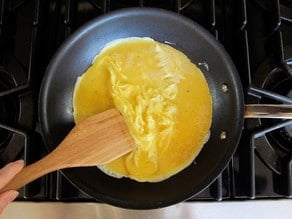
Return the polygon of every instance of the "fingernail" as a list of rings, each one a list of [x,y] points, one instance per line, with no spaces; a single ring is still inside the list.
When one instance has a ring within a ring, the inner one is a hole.
[[[24,166],[24,160],[16,160],[18,161],[11,162],[6,165],[6,167],[10,167],[14,165],[20,165]]]
[[[22,159],[20,160],[18,160],[12,163],[16,164],[19,164],[23,166],[24,164],[24,160]]]
[[[17,198],[17,197],[19,194],[19,192],[12,190],[14,191],[10,191],[9,193],[9,197],[8,195],[7,199],[10,203],[11,202],[16,198]]]

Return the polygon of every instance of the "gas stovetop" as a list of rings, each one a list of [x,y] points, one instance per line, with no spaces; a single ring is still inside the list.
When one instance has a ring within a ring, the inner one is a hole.
[[[38,97],[41,82],[48,64],[56,50],[65,39],[80,26],[91,19],[114,10],[129,7],[155,7],[173,11],[194,20],[206,28],[221,42],[232,58],[239,72],[245,92],[245,103],[281,103],[292,104],[292,0],[263,0],[134,0],[0,0],[0,167],[11,161],[22,158],[29,164],[43,157],[47,152],[43,142],[38,119]],[[240,143],[237,150],[229,164],[211,185],[188,201],[209,200],[207,201],[262,199],[278,198],[283,199],[292,197],[292,120],[268,119],[246,119]],[[58,171],[38,179],[21,189],[18,200],[39,201],[68,201],[72,202],[89,201],[93,202],[97,201],[77,189]]]

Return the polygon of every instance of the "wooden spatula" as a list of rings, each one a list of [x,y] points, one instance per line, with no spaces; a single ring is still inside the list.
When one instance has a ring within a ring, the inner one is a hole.
[[[0,193],[6,191],[14,189],[15,191],[30,182],[48,173],[61,169],[75,167],[83,167],[94,166],[107,163],[129,152],[134,149],[135,145],[134,141],[130,135],[121,115],[115,108],[102,113],[89,117],[74,127],[63,141],[58,146],[55,150],[40,160],[26,167],[12,179],[12,181],[0,190]]]

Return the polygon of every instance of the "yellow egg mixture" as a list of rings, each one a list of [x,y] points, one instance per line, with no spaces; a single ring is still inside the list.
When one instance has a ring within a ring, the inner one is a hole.
[[[137,146],[135,150],[105,165],[99,166],[102,171],[114,177],[128,177],[137,181],[157,182],[165,179],[175,174],[190,165],[208,139],[212,116],[212,100],[206,80],[200,70],[181,52],[168,45],[157,42],[150,38],[135,38],[122,39],[112,42],[105,47],[95,59],[87,71],[78,79],[75,87],[73,99],[74,117],[77,123],[94,114],[116,107],[121,113]]]

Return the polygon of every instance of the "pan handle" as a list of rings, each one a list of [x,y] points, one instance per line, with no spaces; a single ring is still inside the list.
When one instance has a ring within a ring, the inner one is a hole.
[[[247,118],[265,118],[284,119],[292,119],[292,105],[284,104],[246,104],[245,107],[245,112],[244,117]]]

